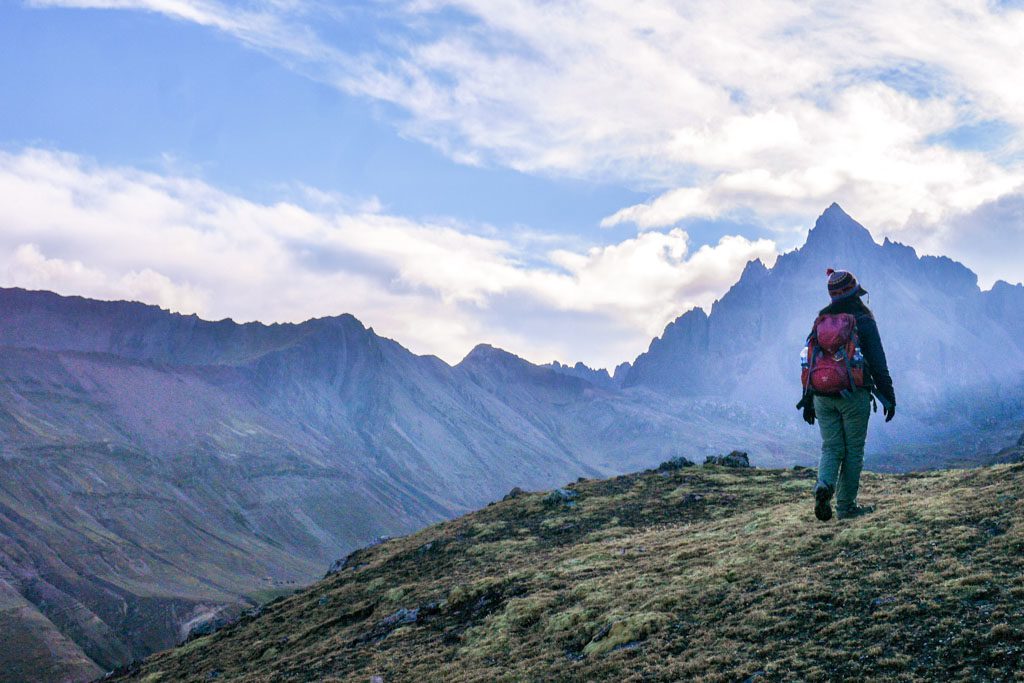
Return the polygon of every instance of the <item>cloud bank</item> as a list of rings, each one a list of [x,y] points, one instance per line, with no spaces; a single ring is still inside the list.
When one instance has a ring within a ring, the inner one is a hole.
[[[649,192],[650,200],[617,210],[601,222],[608,230],[637,229],[632,236],[598,235],[610,245],[576,249],[454,221],[414,221],[370,207],[339,207],[329,202],[258,204],[192,179],[107,167],[66,154],[31,149],[3,156],[0,183],[0,270],[6,282],[99,296],[143,298],[178,310],[243,319],[292,320],[347,311],[414,348],[455,361],[477,341],[496,343],[540,362],[554,358],[606,365],[633,357],[674,316],[693,305],[707,305],[733,282],[749,258],[774,258],[776,243],[733,236],[693,250],[687,221],[739,217],[776,231],[781,247],[793,246],[822,208],[835,200],[874,232],[964,260],[988,285],[997,277],[1022,280],[1024,169],[1024,9],[989,2],[826,3],[638,0],[577,3],[534,0],[387,0],[338,6],[311,0],[30,0],[33,6],[154,12],[224,33],[346,93],[395,104],[401,133],[435,146],[462,163],[504,166],[533,174],[614,182]],[[353,42],[339,38],[355,21],[372,32]]]
[[[909,225],[934,227],[1024,188],[1021,136],[1024,110],[1024,9],[979,0],[942,2],[799,3],[783,0],[750,3],[738,0],[550,2],[546,0],[418,0],[378,2],[332,11],[311,0],[269,0],[229,4],[211,0],[33,0],[37,6],[144,9],[219,29],[345,91],[393,103],[403,111],[402,132],[440,147],[458,161],[505,165],[526,172],[617,181],[651,191],[652,199],[607,216],[605,227],[633,223],[641,229],[668,227],[688,219],[724,217],[743,210],[779,230],[808,222],[825,205],[836,200],[878,232],[897,233]],[[326,39],[358,13],[377,32],[357,51]]]
[[[0,283],[103,298],[130,298],[210,318],[232,317],[239,320],[293,321],[348,312],[420,353],[434,353],[453,363],[482,340],[498,344],[541,363],[554,359],[609,365],[634,357],[668,321],[691,306],[708,305],[733,283],[749,259],[774,259],[775,243],[730,236],[691,252],[685,230],[643,233],[615,244],[581,250],[551,249],[543,242],[496,239],[485,226],[418,222],[380,212],[375,206],[350,209],[285,202],[260,205],[197,180],[102,166],[74,155],[30,148],[17,153],[0,153]]]

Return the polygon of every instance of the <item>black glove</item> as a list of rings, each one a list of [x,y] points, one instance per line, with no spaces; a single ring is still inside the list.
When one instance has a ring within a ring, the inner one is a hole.
[[[815,422],[816,415],[815,410],[813,404],[809,403],[803,407],[803,418],[808,424],[813,425]]]
[[[890,422],[893,418],[895,414],[896,410],[895,404],[891,404],[883,408],[883,410],[885,417],[885,422]]]

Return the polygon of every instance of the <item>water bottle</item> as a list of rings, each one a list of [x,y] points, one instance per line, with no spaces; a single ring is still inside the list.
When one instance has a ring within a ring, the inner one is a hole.
[[[861,349],[858,345],[855,349],[852,361],[853,365],[858,366],[863,364],[864,360]]]
[[[801,369],[808,369],[808,347],[804,346],[801,351],[800,357],[801,363]]]

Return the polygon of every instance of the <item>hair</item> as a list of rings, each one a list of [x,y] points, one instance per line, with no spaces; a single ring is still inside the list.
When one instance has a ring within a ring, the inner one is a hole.
[[[873,313],[863,300],[861,294],[856,294],[845,298],[832,302],[822,309],[819,314],[825,314],[829,312],[838,312],[859,313],[868,315],[874,318]]]

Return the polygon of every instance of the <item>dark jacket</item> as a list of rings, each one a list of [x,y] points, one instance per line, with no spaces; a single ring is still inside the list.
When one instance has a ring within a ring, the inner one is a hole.
[[[831,304],[820,311],[818,315],[823,315],[847,313],[855,316],[861,349],[866,365],[866,382],[883,400],[895,406],[896,400],[894,390],[877,324],[871,311],[857,295]]]

